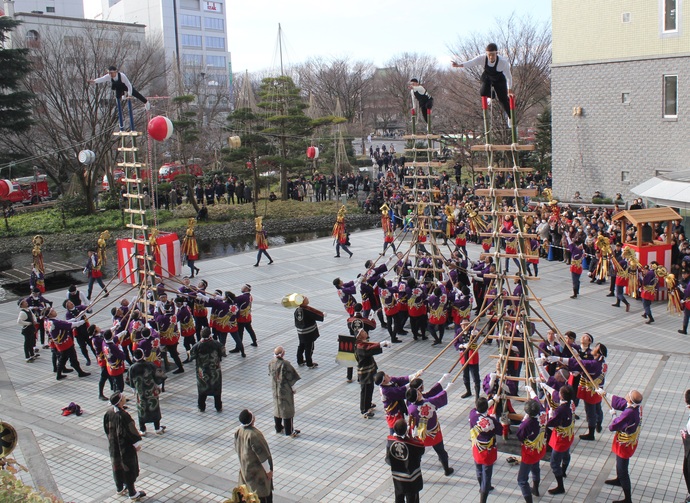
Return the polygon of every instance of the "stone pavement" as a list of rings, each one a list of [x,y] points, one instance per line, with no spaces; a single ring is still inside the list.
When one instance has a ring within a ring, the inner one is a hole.
[[[361,419],[358,408],[359,386],[345,382],[345,369],[334,362],[338,334],[344,334],[346,316],[332,284],[333,278],[354,279],[367,258],[376,258],[383,241],[380,229],[352,235],[354,258],[333,258],[332,238],[271,248],[275,265],[254,268],[254,251],[197,263],[212,288],[239,290],[240,285],[250,282],[254,299],[254,324],[259,340],[259,348],[248,347],[246,360],[232,354],[223,361],[224,412],[196,410],[196,386],[192,366],[182,375],[170,375],[161,402],[166,434],[146,436],[140,457],[141,473],[137,487],[148,492],[147,502],[219,502],[228,496],[237,479],[238,463],[231,443],[239,411],[247,406],[257,415],[257,425],[267,436],[275,462],[275,502],[384,502],[393,500],[392,484],[383,449],[387,428],[380,411],[373,420]],[[541,261],[539,281],[530,284],[561,331],[589,332],[609,347],[607,391],[623,396],[634,386],[645,394],[644,415],[640,445],[630,464],[634,502],[682,502],[686,494],[682,474],[683,449],[678,431],[686,422],[683,393],[688,384],[689,362],[686,338],[676,333],[682,321],[665,313],[665,304],[657,303],[653,308],[657,322],[652,327],[642,323],[640,302],[634,301],[630,314],[610,306],[607,288],[584,281],[581,298],[570,300],[570,275],[566,264]],[[97,367],[91,366],[92,376],[80,379],[73,374],[59,383],[54,379],[48,350],[33,364],[24,363],[21,338],[16,322],[17,304],[10,302],[0,305],[0,418],[18,428],[21,440],[14,456],[31,470],[21,476],[27,483],[50,490],[67,502],[116,502],[124,499],[115,496],[102,420],[106,405],[97,399]],[[313,306],[328,313],[314,351],[318,369],[297,368],[303,377],[297,385],[295,426],[303,432],[297,440],[273,434],[271,393],[267,370],[274,346],[284,345],[293,364],[297,341],[291,313],[279,304],[284,294],[293,292],[307,294]],[[425,482],[421,501],[477,502],[478,494],[469,441],[468,414],[473,401],[460,399],[462,384],[451,391],[450,403],[439,412],[445,440],[455,474],[445,477],[433,450],[429,449],[422,466]],[[603,503],[623,498],[619,488],[606,487],[603,482],[615,474],[615,459],[610,452],[611,434],[605,431],[593,442],[575,441],[564,497],[552,497],[545,493],[554,481],[547,463],[542,463],[542,501]],[[393,375],[406,375],[426,365],[440,351],[425,341],[414,342],[409,335],[404,343],[385,350],[377,359],[380,368]],[[499,453],[490,501],[522,502],[516,482],[517,469],[506,463],[507,454]],[[453,356],[448,351],[425,373],[427,382],[437,378],[451,367]],[[61,417],[61,408],[74,400],[86,411],[81,417]],[[481,350],[481,371],[484,376],[493,366],[490,347]],[[576,435],[585,432],[584,412],[580,406]],[[48,292],[48,297],[60,305],[66,292]],[[384,340],[384,329],[372,331],[372,341]],[[92,318],[98,323],[107,324],[106,310]],[[469,244],[471,257],[477,258],[480,248]],[[123,294],[127,289],[121,285],[114,292]]]

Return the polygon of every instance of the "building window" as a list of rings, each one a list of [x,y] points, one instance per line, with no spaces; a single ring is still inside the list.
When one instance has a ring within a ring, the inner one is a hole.
[[[190,67],[202,67],[202,54],[183,54],[182,56],[184,65]]]
[[[678,114],[678,79],[677,75],[664,75],[663,80],[663,118],[677,118]]]
[[[49,13],[55,13],[55,7],[53,6],[46,6],[46,12]]]
[[[226,59],[225,56],[206,56],[206,62],[207,66],[212,67],[216,67],[225,68],[226,63]]]
[[[202,47],[202,37],[199,35],[182,34],[181,38],[183,46],[190,47]]]
[[[206,41],[206,49],[221,49],[225,50],[226,46],[224,37],[212,37],[209,36],[205,37]]]
[[[223,4],[219,2],[202,0],[202,6],[203,10],[216,13],[222,13],[223,11]]]
[[[621,95],[621,100],[622,104],[629,104],[630,102],[630,93],[628,92],[623,92]]]
[[[80,36],[70,35],[65,35],[63,38],[64,44],[68,46],[81,46],[83,41],[81,37]]]
[[[28,47],[31,48],[39,48],[40,46],[40,40],[39,33],[35,30],[29,30],[26,34],[26,42]]]
[[[201,18],[200,16],[181,14],[180,17],[180,26],[185,27],[201,28]]]
[[[217,17],[204,17],[204,26],[206,29],[224,31],[224,19]]]
[[[629,182],[630,180],[630,171],[621,171],[621,182]]]
[[[662,0],[663,4],[663,32],[674,32],[678,30],[677,25],[677,9],[679,0]]]

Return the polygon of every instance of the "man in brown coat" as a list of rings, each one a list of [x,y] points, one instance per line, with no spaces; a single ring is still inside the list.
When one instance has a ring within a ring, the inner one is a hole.
[[[296,437],[300,434],[300,430],[293,429],[293,419],[295,414],[294,399],[295,390],[294,385],[301,378],[289,361],[284,360],[285,351],[282,346],[277,346],[274,351],[274,359],[268,364],[268,372],[271,377],[274,406],[274,416],[276,433],[280,434],[284,431],[286,436]]]
[[[259,497],[261,503],[272,503],[273,477],[273,463],[269,447],[265,438],[261,431],[254,427],[255,417],[249,410],[245,409],[239,414],[240,428],[235,432],[234,444],[240,463],[240,469],[238,485],[245,485]]]

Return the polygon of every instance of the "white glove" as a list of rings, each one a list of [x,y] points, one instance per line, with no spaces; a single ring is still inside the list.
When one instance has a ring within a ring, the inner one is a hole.
[[[467,346],[464,344],[462,344],[458,346],[458,350],[460,351],[461,350],[465,350]]]
[[[532,399],[536,398],[536,394],[531,386],[527,386],[527,384],[524,388],[525,392],[526,392],[530,399]]]
[[[540,357],[535,359],[535,364],[540,367],[542,367],[544,364],[544,358]]]
[[[201,300],[205,302],[208,302],[210,299],[210,297],[206,295],[200,293],[196,293],[196,298]]]
[[[561,360],[561,358],[556,356],[547,356],[546,361],[549,363],[559,363]]]
[[[615,409],[610,409],[609,412],[612,417],[613,418],[617,417],[617,415],[618,411]]]
[[[423,369],[421,369],[416,372],[408,376],[409,381],[411,381],[416,378],[420,377],[423,373]]]
[[[445,373],[438,382],[441,386],[441,387],[445,387],[449,380],[451,374]]]
[[[85,324],[85,320],[81,319],[81,320],[71,322],[71,326],[74,328],[79,327]]]
[[[385,348],[391,347],[391,342],[389,341],[384,341],[380,342],[380,344],[381,347],[387,347]]]
[[[596,391],[597,394],[602,397],[606,395],[606,391],[602,388],[598,388]]]
[[[448,393],[450,389],[454,386],[454,383],[452,382],[448,382],[445,387],[446,394],[447,393]]]
[[[540,387],[547,393],[551,394],[554,392],[554,388],[549,386],[545,383],[540,383]]]

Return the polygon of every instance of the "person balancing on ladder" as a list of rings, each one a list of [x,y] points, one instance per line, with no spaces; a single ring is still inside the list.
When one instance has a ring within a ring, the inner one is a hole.
[[[121,104],[121,100],[130,97],[135,97],[145,104],[146,111],[150,109],[150,104],[147,99],[135,89],[125,74],[121,72],[114,66],[109,66],[108,73],[99,78],[87,80],[89,83],[96,84],[111,82],[111,89],[116,92],[120,129],[124,130],[123,118]],[[130,125],[134,131],[134,124],[131,103],[129,102]]]
[[[430,94],[419,82],[417,78],[412,78],[409,83],[409,87],[413,96],[417,101],[424,120],[427,124],[428,132],[430,127],[430,119],[429,115],[433,105],[433,98]]]
[[[493,89],[497,97],[508,117],[508,127],[512,129],[513,125],[511,118],[511,110],[509,97],[513,97],[512,86],[512,78],[509,61],[504,57],[499,57],[497,53],[497,45],[494,43],[489,43],[486,47],[486,54],[481,54],[470,60],[459,63],[453,60],[452,65],[455,68],[471,68],[483,65],[484,70],[480,78],[481,82],[480,94],[482,97],[491,98],[491,89]]]

